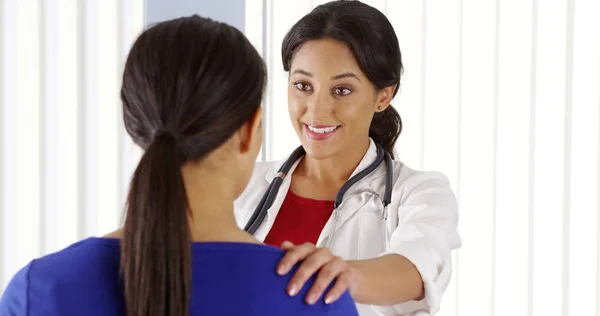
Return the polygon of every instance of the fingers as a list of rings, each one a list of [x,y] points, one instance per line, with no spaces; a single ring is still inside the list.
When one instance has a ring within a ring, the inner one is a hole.
[[[281,248],[287,251],[278,266],[277,273],[281,275],[287,274],[293,266],[302,260],[302,263],[288,284],[287,293],[292,296],[296,295],[304,285],[313,275],[317,274],[315,281],[306,296],[305,299],[307,303],[312,305],[322,296],[329,285],[335,280],[335,284],[328,292],[325,298],[325,303],[329,304],[336,301],[352,284],[354,276],[351,267],[342,259],[333,255],[328,248],[316,248],[315,245],[308,243],[296,246],[292,243],[287,241],[282,244]]]
[[[296,246],[291,242],[289,241],[284,241],[282,244],[281,248],[286,251],[293,248],[294,247]]]
[[[322,266],[313,285],[306,296],[306,302],[309,304],[313,304],[322,296],[329,285],[337,278],[336,284],[334,286],[329,292],[325,300],[326,303],[328,304],[336,300],[348,287],[350,277],[347,263],[339,257],[333,257]]]
[[[313,251],[302,263],[290,281],[288,287],[288,291],[291,296],[295,295],[304,285],[309,278],[317,273],[321,269],[325,266],[334,258],[330,251],[326,248],[320,248]]]
[[[340,274],[337,278],[333,287],[330,289],[325,298],[325,303],[328,304],[332,303],[338,300],[342,295],[342,294],[348,290],[354,277],[353,278],[353,273],[351,270],[347,270]]]
[[[303,260],[317,248],[314,245],[309,243],[306,243],[301,245],[293,247],[294,248],[289,249],[279,263],[277,268],[277,272],[279,275],[283,275],[287,274],[294,265],[300,261]]]

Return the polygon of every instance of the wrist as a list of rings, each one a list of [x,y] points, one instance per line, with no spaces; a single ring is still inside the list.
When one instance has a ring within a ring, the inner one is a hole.
[[[353,280],[352,284],[349,289],[350,293],[355,301],[359,303],[361,302],[362,297],[360,289],[363,288],[363,284],[365,279],[364,272],[360,263],[361,262],[356,260],[346,261],[351,268],[353,275]]]

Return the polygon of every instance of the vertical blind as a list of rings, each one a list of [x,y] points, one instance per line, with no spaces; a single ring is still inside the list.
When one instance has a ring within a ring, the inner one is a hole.
[[[0,286],[2,290],[17,270],[37,256],[58,250],[87,236],[100,235],[115,229],[119,225],[127,182],[140,153],[124,133],[118,96],[122,67],[129,47],[143,26],[143,0],[0,0]]]
[[[402,116],[404,127],[397,149],[400,159],[413,168],[442,171],[449,177],[460,202],[460,231],[464,245],[453,257],[454,275],[442,302],[441,316],[482,315],[600,315],[599,213],[600,209],[600,24],[600,0],[364,0],[384,12],[391,21],[399,38],[405,69],[400,92],[393,103]],[[299,18],[324,1],[300,1],[246,0],[253,12],[246,20],[247,34],[266,59],[270,76],[266,106],[267,139],[264,150],[264,159],[282,159],[299,144],[289,120],[287,109],[287,76],[281,64],[280,46],[285,33]]]
[[[399,37],[405,69],[400,92],[393,103],[402,116],[404,127],[397,149],[400,159],[413,168],[442,171],[449,176],[460,203],[460,231],[464,245],[453,257],[454,276],[443,299],[441,315],[600,315],[600,231],[600,35],[600,0],[371,0],[366,2],[383,11],[391,21]],[[143,26],[143,0],[0,0],[0,289],[19,268],[37,256],[58,250],[76,240],[114,230],[119,224],[128,180],[140,153],[123,131],[118,94],[122,66],[130,45]],[[282,159],[299,143],[287,113],[287,74],[281,69],[280,44],[290,26],[314,7],[326,1],[300,1],[246,0],[245,32],[268,63],[269,79],[265,104],[266,139],[260,159]]]

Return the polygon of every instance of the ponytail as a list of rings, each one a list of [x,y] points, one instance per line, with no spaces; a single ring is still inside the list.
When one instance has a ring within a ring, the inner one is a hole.
[[[402,130],[402,122],[399,113],[390,104],[383,112],[376,112],[371,123],[369,131],[369,135],[373,140],[373,141],[381,146],[394,158],[394,152],[395,144]]]
[[[177,138],[167,132],[156,136],[145,152],[133,175],[127,202],[127,210],[122,243],[121,270],[123,281],[127,316],[179,316],[188,315],[191,287],[191,241],[188,223],[188,206],[181,168],[182,161]]]
[[[266,76],[264,61],[242,32],[230,25],[194,15],[158,23],[145,30],[135,41],[125,63],[121,91],[124,126],[134,143],[145,150],[131,181],[127,202],[121,253],[121,271],[127,316],[189,316],[192,290],[192,253],[190,222],[192,216],[182,173],[182,165],[187,162],[199,162],[207,155],[227,142],[244,124],[252,119],[261,103]]]

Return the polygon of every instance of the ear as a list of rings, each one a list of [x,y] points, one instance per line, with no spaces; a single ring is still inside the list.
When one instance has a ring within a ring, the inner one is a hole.
[[[240,137],[240,147],[239,149],[241,153],[246,153],[251,150],[254,143],[262,140],[262,107],[259,107],[250,119],[241,127],[239,131]]]
[[[378,92],[377,95],[377,102],[376,100],[374,111],[377,112],[381,112],[387,109],[387,108],[390,104],[394,95],[394,92],[397,87],[397,85],[392,85],[394,86],[385,87]]]

